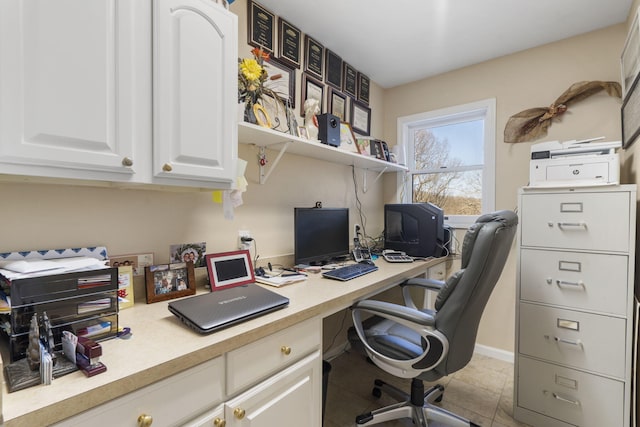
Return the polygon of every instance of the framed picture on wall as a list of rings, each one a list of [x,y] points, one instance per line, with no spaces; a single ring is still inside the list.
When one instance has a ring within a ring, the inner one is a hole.
[[[639,23],[640,6],[636,12],[636,13],[632,24],[627,35],[621,56],[621,77],[622,97],[624,100],[634,81],[640,70],[640,21]]]
[[[370,92],[370,81],[368,77],[362,73],[358,73],[358,100],[367,106],[369,104]]]
[[[339,56],[330,50],[326,48],[325,58],[326,56],[325,65],[325,82],[329,85],[339,90],[342,90],[343,62],[340,56]]]
[[[358,101],[352,100],[351,103],[351,113],[350,111],[351,124],[354,131],[362,135],[366,136],[370,135],[371,114],[371,110],[368,106],[363,103]]]
[[[323,80],[325,50],[324,46],[308,35],[305,38],[305,54],[304,71],[308,73],[319,80]]]
[[[640,79],[640,73],[635,79],[628,91],[628,93],[623,102],[621,110],[622,134],[622,144],[625,149],[635,142],[640,134],[640,91],[638,87]]]
[[[301,95],[300,112],[301,117],[305,117],[304,104],[307,99],[315,99],[319,101],[320,110],[319,114],[323,113],[324,88],[324,84],[320,81],[315,79],[307,74],[303,74],[302,77]]]
[[[301,64],[300,58],[302,39],[302,34],[300,30],[282,18],[279,18],[278,37],[279,55],[279,59],[284,62],[292,68],[299,69]]]
[[[343,92],[348,95],[354,98],[358,97],[357,96],[357,70],[347,63],[343,62],[344,69],[343,72]]]
[[[347,96],[343,94],[331,87],[329,87],[328,94],[328,112],[338,117],[342,121],[347,121]]]
[[[264,84],[265,87],[275,92],[282,101],[284,105],[287,105],[291,108],[295,108],[295,74],[294,70],[281,61],[275,58],[271,58],[267,61],[264,61],[263,65],[269,77]]]
[[[257,3],[251,0],[248,1],[248,44],[255,47],[260,47],[269,52],[274,52],[275,19],[275,15]]]

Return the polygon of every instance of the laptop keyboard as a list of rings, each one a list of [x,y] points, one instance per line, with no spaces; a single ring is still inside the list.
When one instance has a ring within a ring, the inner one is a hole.
[[[357,263],[344,266],[333,270],[327,271],[322,273],[324,277],[337,280],[345,281],[370,273],[374,271],[378,270],[378,267],[372,264],[364,263]]]

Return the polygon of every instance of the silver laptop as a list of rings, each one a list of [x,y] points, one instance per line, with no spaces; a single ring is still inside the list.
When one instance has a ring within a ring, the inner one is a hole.
[[[289,299],[276,293],[255,284],[248,284],[219,290],[209,293],[170,302],[167,306],[169,310],[191,328],[200,333],[210,333],[285,307],[289,304]]]

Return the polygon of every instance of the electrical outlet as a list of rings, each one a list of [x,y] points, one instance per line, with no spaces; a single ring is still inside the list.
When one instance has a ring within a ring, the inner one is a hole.
[[[248,242],[242,241],[242,238],[245,237],[252,238],[251,234],[249,230],[239,230],[238,233],[238,248],[241,250],[249,250],[251,246],[251,242],[249,240]]]

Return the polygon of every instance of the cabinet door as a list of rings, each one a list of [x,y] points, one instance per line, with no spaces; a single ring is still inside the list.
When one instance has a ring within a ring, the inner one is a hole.
[[[163,184],[179,184],[175,181],[191,180],[196,186],[214,182],[231,182],[235,177],[235,164],[237,153],[237,17],[220,6],[208,0],[154,0],[154,69],[154,128],[153,171],[155,182]]]
[[[321,427],[321,362],[319,352],[315,352],[309,356],[244,393],[236,398],[225,403],[225,417],[228,427],[297,427],[301,426],[316,427]]]
[[[0,159],[3,173],[68,178],[131,180],[139,170],[134,143],[150,142],[150,85],[148,77],[151,71],[150,45],[150,5],[145,2],[118,0],[91,1],[83,0],[3,0],[0,4],[0,27],[3,31],[0,41]]]

